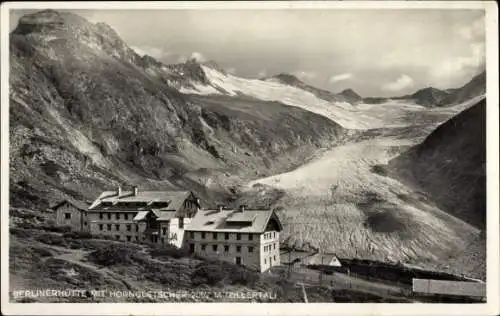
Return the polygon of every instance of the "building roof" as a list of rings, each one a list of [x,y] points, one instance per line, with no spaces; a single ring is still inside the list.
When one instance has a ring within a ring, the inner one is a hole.
[[[87,203],[74,200],[73,200],[66,199],[59,202],[55,205],[49,208],[55,210],[56,210],[61,206],[67,203],[68,204],[69,204],[80,210],[85,211],[89,208],[89,204],[87,204]]]
[[[314,265],[322,265],[336,267],[341,267],[341,264],[337,257],[333,254],[322,253],[318,253],[303,259],[303,263],[305,264]]]
[[[274,211],[270,210],[246,210],[242,211],[232,210],[199,210],[186,228],[187,231],[229,232],[256,233],[260,233],[264,232],[270,220],[275,219],[281,231],[283,229],[280,221]]]
[[[139,190],[135,196],[132,191],[122,191],[122,195],[118,196],[116,191],[105,191],[97,198],[89,208],[91,210],[127,210],[128,207],[131,210],[148,210],[152,209],[167,210],[177,210],[181,208],[184,202],[192,193],[189,191],[143,191]],[[162,202],[166,204],[162,207],[155,207],[154,202]],[[143,203],[143,205],[132,206],[130,203]],[[107,201],[111,205],[104,205]]]

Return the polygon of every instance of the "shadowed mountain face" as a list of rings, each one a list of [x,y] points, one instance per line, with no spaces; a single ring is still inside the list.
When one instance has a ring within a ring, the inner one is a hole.
[[[401,177],[421,187],[423,191],[428,192],[433,200],[444,210],[460,219],[481,229],[485,229],[486,212],[486,99],[483,100],[452,118],[441,125],[425,139],[425,141],[409,150],[395,159],[391,160],[389,166],[395,170]]]
[[[20,18],[18,27],[10,35],[10,163],[11,197],[13,206],[43,209],[50,203],[64,197],[80,200],[92,199],[102,190],[122,184],[134,184],[147,188],[175,189],[179,188],[192,189],[208,202],[229,196],[225,187],[215,185],[207,179],[230,171],[235,174],[246,172],[249,177],[289,168],[299,161],[313,149],[336,141],[344,131],[340,126],[322,116],[278,103],[234,98],[235,105],[228,114],[227,101],[215,102],[208,96],[194,99],[178,92],[176,86],[207,80],[199,64],[192,60],[176,65],[164,65],[149,56],[141,57],[128,47],[114,30],[102,23],[93,24],[76,15],[47,10]]]

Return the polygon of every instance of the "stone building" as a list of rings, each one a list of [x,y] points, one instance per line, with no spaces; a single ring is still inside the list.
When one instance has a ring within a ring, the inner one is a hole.
[[[280,265],[279,234],[282,230],[282,224],[273,210],[247,210],[244,205],[236,209],[227,210],[220,206],[214,210],[199,210],[186,229],[186,245],[191,252],[203,257],[210,257],[242,265],[261,272],[266,271],[272,266]]]
[[[90,227],[90,232],[94,235],[100,235],[109,236],[117,240],[128,241],[144,241],[163,244],[171,244],[179,247],[183,246],[184,232],[187,224],[200,208],[200,201],[191,191],[140,191],[136,186],[130,191],[123,191],[120,186],[116,191],[105,191],[93,202],[88,211],[88,216]]]

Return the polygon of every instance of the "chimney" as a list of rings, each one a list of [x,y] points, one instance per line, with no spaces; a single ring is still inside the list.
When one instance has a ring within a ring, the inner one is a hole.
[[[138,187],[137,186],[133,186],[133,196],[137,196],[138,192]]]
[[[121,186],[118,186],[117,191],[117,195],[119,198],[122,194],[122,190]]]
[[[244,212],[246,205],[239,205],[239,210],[240,212]]]

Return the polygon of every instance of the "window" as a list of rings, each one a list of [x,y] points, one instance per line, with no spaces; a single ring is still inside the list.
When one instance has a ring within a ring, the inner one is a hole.
[[[225,240],[228,240],[229,238],[229,233],[225,233]]]
[[[193,253],[195,249],[195,245],[191,243],[192,244],[189,244],[191,254],[192,253]]]
[[[217,247],[218,249],[217,245],[212,245],[212,247],[213,251],[217,251]]]
[[[204,251],[206,250],[206,244],[202,244],[201,246],[201,250]]]
[[[120,236],[119,235],[115,235],[116,240],[119,240],[120,238]]]
[[[136,228],[136,232],[140,231],[139,230],[139,227],[137,223],[135,226]]]
[[[237,252],[241,252],[241,246],[237,246],[236,249]]]
[[[116,213],[116,219],[119,220],[120,218],[120,213]]]
[[[135,236],[135,240],[138,241],[139,239],[139,237],[137,236]]]
[[[206,233],[204,232],[202,232],[201,235],[201,239],[205,239],[205,237]]]
[[[119,231],[120,229],[120,225],[119,224],[115,224],[116,231]]]
[[[253,234],[249,234],[248,236],[248,240],[251,241],[253,240]]]
[[[107,214],[108,216],[108,220],[111,220],[111,215],[113,214],[109,213]]]
[[[131,236],[126,236],[127,240],[127,241],[131,241]]]
[[[248,252],[251,253],[253,252],[253,247],[251,246],[248,247]]]
[[[100,220],[103,220],[103,213],[101,213],[103,212],[99,213],[99,216]]]
[[[194,239],[194,232],[190,232],[190,235],[191,239]]]
[[[87,226],[87,221],[85,221],[84,224],[84,226]]]
[[[103,229],[103,224],[99,224],[99,230],[102,231]]]
[[[127,231],[131,231],[131,224],[127,224],[126,227]]]
[[[275,251],[276,247],[276,244],[273,244],[273,248]]]
[[[241,234],[239,233],[236,234],[237,240],[241,240]]]
[[[124,214],[124,219],[127,220],[128,220],[128,214],[126,214],[128,213]]]
[[[161,243],[164,244],[165,238],[163,237],[161,237]]]
[[[227,245],[224,246],[224,251],[227,252],[229,252],[229,246]]]
[[[266,258],[265,260],[264,258],[264,264],[268,263],[267,262]]]
[[[71,213],[65,213],[65,219],[71,219]]]
[[[273,238],[276,238],[276,232],[273,232]]]
[[[179,218],[179,227],[181,230],[184,226],[184,218]]]
[[[274,256],[274,261],[276,261],[276,256]]]
[[[213,235],[213,239],[216,240],[217,240],[217,233],[214,232]]]
[[[235,260],[235,262],[237,265],[241,265],[242,263],[241,257],[236,257]]]
[[[107,229],[109,232],[112,228],[112,225],[111,224],[107,224]]]
[[[166,227],[162,227],[162,234],[165,235],[166,235]]]

